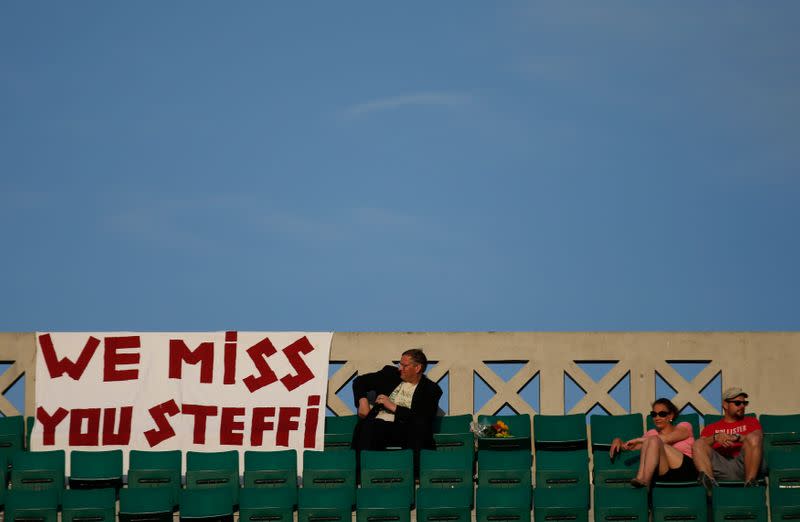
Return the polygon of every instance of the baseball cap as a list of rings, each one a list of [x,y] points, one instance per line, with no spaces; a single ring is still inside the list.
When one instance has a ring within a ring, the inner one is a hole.
[[[743,391],[741,387],[729,387],[723,391],[722,396],[722,400],[728,400],[733,399],[738,396],[742,395],[746,398],[749,395]]]

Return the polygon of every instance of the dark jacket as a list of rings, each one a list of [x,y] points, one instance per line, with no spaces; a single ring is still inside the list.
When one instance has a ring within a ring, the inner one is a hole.
[[[414,392],[410,408],[397,406],[395,413],[395,421],[400,429],[404,429],[408,434],[409,447],[413,449],[434,449],[433,430],[433,421],[438,411],[438,403],[442,393],[441,388],[423,374]],[[388,365],[377,372],[357,376],[353,382],[353,390],[356,409],[361,398],[365,398],[371,392],[388,396],[402,382],[398,367]],[[368,417],[374,417],[379,409],[373,408]]]

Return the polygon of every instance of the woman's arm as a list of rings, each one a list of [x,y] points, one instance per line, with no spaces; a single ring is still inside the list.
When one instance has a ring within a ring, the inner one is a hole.
[[[635,438],[627,441],[623,444],[623,449],[628,451],[640,449],[644,441],[644,437]]]
[[[692,431],[691,424],[684,422],[680,422],[669,434],[659,433],[659,437],[665,444],[672,445],[688,438],[692,436]]]

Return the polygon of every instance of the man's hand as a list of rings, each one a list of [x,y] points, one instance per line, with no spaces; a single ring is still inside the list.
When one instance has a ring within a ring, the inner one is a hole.
[[[396,404],[391,401],[386,395],[381,394],[376,397],[375,403],[380,405],[390,412],[395,412],[397,407]]]
[[[740,438],[739,434],[730,434],[719,432],[714,434],[714,441],[724,447],[730,447],[733,443],[739,442]]]
[[[357,415],[358,413],[359,418],[364,418],[368,415],[370,411],[370,407],[368,402],[366,398],[359,399],[358,408]]]

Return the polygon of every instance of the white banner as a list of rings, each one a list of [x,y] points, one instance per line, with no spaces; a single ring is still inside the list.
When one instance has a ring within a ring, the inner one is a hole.
[[[261,332],[232,332],[202,333],[37,333],[36,390],[36,422],[31,441],[33,450],[65,449],[95,450],[124,449],[126,469],[129,449],[201,451],[240,450],[240,472],[243,468],[243,450],[322,449],[330,347],[333,333]]]

